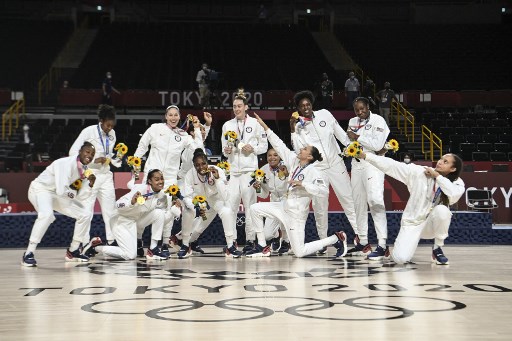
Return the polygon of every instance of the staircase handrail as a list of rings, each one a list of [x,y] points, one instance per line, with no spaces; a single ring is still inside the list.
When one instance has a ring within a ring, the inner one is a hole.
[[[19,116],[21,111],[23,117],[25,114],[25,98],[18,100],[9,107],[2,115],[2,142],[9,138],[12,134],[13,130],[13,122],[14,114],[16,119],[15,122],[15,129],[19,128]],[[8,134],[6,134],[6,128],[8,128]]]
[[[443,147],[443,143],[441,138],[430,130],[427,126],[423,125],[421,126],[422,142],[422,152],[424,156],[425,157],[426,157],[425,146],[425,138],[427,138],[429,142],[429,149],[428,153],[430,154],[430,161],[434,162],[434,147],[435,147],[439,148],[440,154],[441,155],[442,155]]]
[[[393,112],[396,111],[396,117],[397,127],[407,138],[409,142],[415,142],[415,119],[414,115],[409,112],[401,103],[393,99],[391,104],[390,117],[391,119],[393,116]],[[403,117],[403,129],[401,126],[401,121],[402,123],[401,117]]]

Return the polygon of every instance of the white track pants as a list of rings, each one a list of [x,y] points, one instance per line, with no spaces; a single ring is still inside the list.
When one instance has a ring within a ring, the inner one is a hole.
[[[362,168],[358,165],[352,167],[351,180],[354,204],[357,217],[357,229],[353,230],[362,239],[368,239],[368,206],[371,212],[379,242],[384,244],[387,237],[387,223],[386,212],[384,202],[384,173],[372,165],[367,163]]]
[[[113,241],[114,237],[111,229],[110,222],[112,218],[116,213],[116,209],[115,205],[116,201],[115,191],[112,172],[96,174],[96,180],[92,190],[92,194],[86,199],[83,202],[84,207],[89,210],[94,214],[94,207],[96,199],[99,201],[101,208],[102,215],[105,226],[106,237],[108,241]],[[89,230],[90,228],[90,221],[89,223]],[[91,215],[91,221],[93,216]]]
[[[189,245],[189,243],[197,241],[200,236],[211,223],[217,214],[218,214],[222,222],[226,243],[226,245],[231,246],[234,240],[234,236],[232,227],[235,223],[233,221],[234,215],[231,209],[222,201],[217,201],[210,205],[210,209],[206,213],[206,220],[203,220],[202,217],[195,217],[195,212],[188,210],[193,212],[187,212],[187,221],[192,220],[191,229],[186,229],[182,234],[183,238],[183,242],[185,245]]]
[[[145,227],[149,225],[160,227],[160,231],[156,231],[157,234],[162,232],[164,217],[163,211],[159,209],[155,209],[142,216],[140,219],[136,220],[122,216],[116,216],[111,220],[112,231],[119,246],[103,246],[98,248],[104,255],[127,260],[135,259],[137,255],[137,230],[140,226]]]
[[[35,220],[29,240],[34,243],[40,243],[50,224],[56,220],[53,210],[72,218],[76,219],[73,236],[74,241],[85,244],[90,240],[89,234],[90,222],[92,218],[92,211],[87,209],[78,201],[65,197],[57,196],[53,191],[39,190],[34,190],[31,184],[28,193],[28,198],[38,213],[37,219]]]
[[[266,245],[263,229],[263,217],[277,220],[285,227],[291,246],[296,257],[303,257],[314,253],[328,246],[333,244],[337,241],[337,237],[332,238],[330,237],[307,243],[304,242],[305,238],[305,220],[292,217],[290,213],[285,211],[281,202],[262,202],[251,205],[251,216],[258,239],[258,243],[263,246]]]
[[[430,239],[434,238],[437,245],[441,246],[444,245],[444,241],[448,236],[448,230],[450,225],[452,214],[448,207],[441,205],[437,205],[430,213],[425,221],[419,225],[415,226],[408,226],[402,225],[396,239],[392,253],[393,260],[398,264],[402,264],[411,260],[418,245],[420,239]]]
[[[257,202],[256,190],[248,184],[253,180],[249,173],[244,173],[240,175],[231,175],[228,186],[229,196],[228,205],[233,212],[233,231],[234,239],[237,240],[237,231],[236,226],[237,218],[237,214],[239,210],[240,200],[242,200],[245,211],[245,224],[246,240],[255,240],[255,233],[251,221],[250,209],[251,205]]]
[[[352,188],[349,175],[341,159],[340,162],[328,169],[323,170],[319,170],[326,184],[332,186],[333,189],[353,229],[357,230],[357,222],[353,198],[352,197]],[[329,196],[324,197],[314,197],[312,202],[318,234],[320,239],[326,238],[328,229],[328,216]]]

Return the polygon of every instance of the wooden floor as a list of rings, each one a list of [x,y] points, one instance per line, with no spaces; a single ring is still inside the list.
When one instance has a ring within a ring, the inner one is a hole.
[[[253,259],[228,259],[220,254],[220,248],[207,248],[208,254],[183,260],[171,259],[164,262],[136,261],[113,261],[97,258],[87,264],[65,263],[63,249],[37,249],[38,268],[27,268],[20,265],[22,249],[0,249],[0,275],[2,286],[0,293],[0,340],[229,340],[456,340],[511,340],[512,327],[512,246],[446,246],[444,250],[451,263],[447,266],[431,265],[430,247],[420,246],[412,264],[401,266],[364,260],[361,256],[332,261],[328,256],[300,259],[290,256]]]

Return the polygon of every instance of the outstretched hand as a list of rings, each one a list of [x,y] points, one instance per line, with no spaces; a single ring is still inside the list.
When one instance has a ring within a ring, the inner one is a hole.
[[[258,122],[264,129],[265,131],[269,129],[269,128],[261,118],[254,112],[253,113],[253,114],[255,118]]]

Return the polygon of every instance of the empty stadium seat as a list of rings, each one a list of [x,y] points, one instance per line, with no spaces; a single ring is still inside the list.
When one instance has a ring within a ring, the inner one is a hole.
[[[472,161],[489,161],[489,153],[487,152],[480,152],[476,151],[478,152],[472,152]]]
[[[489,155],[490,161],[508,161],[508,158],[506,153],[502,152],[490,152]]]

